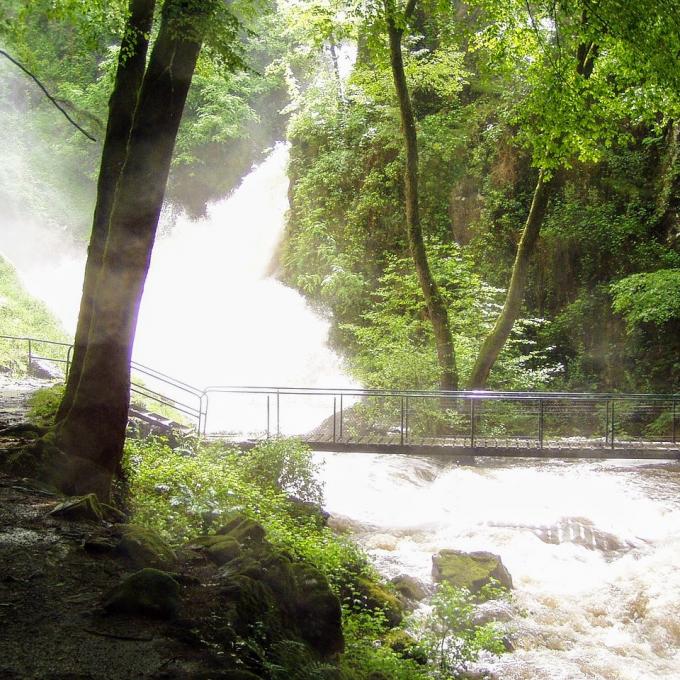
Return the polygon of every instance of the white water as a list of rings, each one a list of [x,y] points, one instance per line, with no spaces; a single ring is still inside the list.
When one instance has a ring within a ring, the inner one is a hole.
[[[474,467],[448,465],[428,459],[360,454],[317,454],[325,460],[328,510],[347,519],[385,574],[409,573],[429,582],[433,554],[443,548],[492,551],[500,555],[513,577],[516,593],[516,614],[509,626],[517,651],[490,665],[502,679],[568,680],[600,678],[627,680],[680,679],[680,570],[676,567],[680,549],[680,471],[677,466],[601,463],[491,461]],[[566,541],[557,545],[543,542],[530,527],[553,525],[566,518],[575,518],[621,540],[621,550],[604,553]]]
[[[353,384],[342,371],[340,359],[327,347],[328,323],[313,312],[299,294],[268,274],[283,232],[288,204],[287,147],[281,144],[244,179],[233,195],[208,206],[207,217],[195,222],[182,215],[171,227],[161,222],[141,305],[133,359],[200,389],[210,386],[229,386],[349,387]],[[0,249],[14,263],[27,290],[47,303],[69,331],[74,332],[82,283],[84,252],[62,252],[54,230],[28,220],[3,233]],[[266,397],[233,397],[211,393],[207,429],[258,432],[266,430]],[[332,412],[332,400],[282,399],[282,434],[306,432]],[[195,407],[195,398],[143,377],[148,386]],[[276,428],[273,401],[270,427]]]
[[[623,680],[680,679],[680,570],[676,566],[680,549],[680,473],[660,466],[567,463],[562,464],[507,462],[469,467],[446,466],[429,460],[391,456],[324,454],[328,504],[333,513],[355,519],[359,538],[388,577],[404,571],[429,580],[432,554],[446,547],[499,552],[511,572],[516,586],[518,612],[512,625],[517,652],[491,665],[503,679],[570,680],[600,678]],[[338,360],[326,347],[327,324],[311,312],[301,297],[266,274],[283,229],[287,187],[285,173],[286,149],[280,146],[243,183],[233,196],[210,207],[207,220],[192,222],[183,218],[157,243],[140,316],[135,359],[203,388],[211,384],[348,385]],[[2,226],[0,247],[15,263],[30,291],[46,300],[72,330],[80,292],[83,254],[55,257],[53,230],[23,219],[21,227]],[[530,527],[555,524],[564,518],[581,518],[632,547],[607,554],[568,542],[557,545],[542,542]],[[230,428],[237,420],[251,429],[262,429],[262,398],[255,402],[221,403],[223,416],[211,416],[210,428]],[[329,411],[296,406],[295,430],[313,426]],[[220,403],[211,403],[211,415],[219,411]]]

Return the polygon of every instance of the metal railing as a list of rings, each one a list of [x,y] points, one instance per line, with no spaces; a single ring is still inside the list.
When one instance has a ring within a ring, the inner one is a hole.
[[[162,406],[172,409],[194,421],[197,432],[201,432],[204,426],[205,412],[205,400],[204,391],[137,362],[131,361],[131,392]],[[26,368],[29,373],[35,360],[42,360],[64,366],[64,378],[68,375],[71,365],[72,355],[74,347],[72,343],[68,343],[27,337],[0,335],[0,340],[15,343],[25,343],[27,358]],[[38,350],[43,345],[57,349],[58,355],[49,356]],[[135,379],[135,375],[142,378]]]
[[[234,399],[239,399],[251,409],[258,408],[263,412],[254,419],[262,425],[259,429],[220,428],[214,421],[216,411],[211,407],[211,429],[258,438],[297,434],[314,443],[381,444],[388,446],[451,446],[468,448],[585,449],[595,448],[676,447],[678,443],[680,408],[680,396],[676,394],[647,394],[469,391],[451,392],[409,390],[339,389],[245,386],[211,386],[206,389],[206,416],[202,433],[206,436],[208,427],[207,407],[219,394],[232,396],[232,410],[238,414],[244,411],[234,406]],[[316,421],[320,426],[296,431],[282,414],[287,403],[294,402],[299,409],[304,409],[304,400],[317,402]]]
[[[133,380],[131,392],[173,409],[194,421],[197,433],[203,436],[224,436],[240,440],[295,435],[317,444],[376,445],[391,447],[442,447],[472,449],[563,451],[570,449],[635,450],[645,447],[677,451],[680,432],[680,394],[644,394],[472,391],[449,392],[417,390],[344,389],[262,386],[211,386],[201,389],[133,361],[132,374],[144,378]],[[29,363],[37,358],[70,366],[72,344],[11,336],[0,336],[1,340],[27,343]],[[63,356],[57,358],[35,353],[40,342],[59,348]]]

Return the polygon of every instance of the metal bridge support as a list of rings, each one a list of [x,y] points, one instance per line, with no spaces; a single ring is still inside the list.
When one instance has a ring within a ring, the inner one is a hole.
[[[474,398],[470,398],[470,430],[471,448],[474,448],[475,444],[475,402]]]

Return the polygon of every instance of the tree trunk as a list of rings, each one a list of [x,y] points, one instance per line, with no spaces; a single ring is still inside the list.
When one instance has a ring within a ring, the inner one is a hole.
[[[128,145],[127,157],[118,182],[101,269],[96,289],[87,347],[79,383],[69,413],[56,429],[57,444],[72,460],[62,485],[70,493],[94,492],[106,499],[109,495],[111,480],[122,458],[130,394],[130,363],[139,307],[150,260],[177,132],[202,40],[202,34],[211,3],[188,3],[184,0],[166,0],[159,32],[142,85]],[[186,30],[179,22],[192,21],[192,30]]]
[[[405,75],[401,49],[402,29],[397,28],[390,7],[390,3],[386,0],[385,8],[390,49],[390,58],[395,88],[399,104],[402,128],[406,149],[405,194],[406,217],[409,246],[434,332],[438,361],[440,369],[440,389],[448,391],[458,390],[458,377],[455,353],[446,306],[430,270],[423,238],[419,212],[418,179],[418,155],[416,126]],[[412,12],[416,3],[411,1],[407,7]]]
[[[144,72],[148,47],[148,36],[152,26],[155,0],[130,0],[128,21],[121,44],[114,87],[109,103],[108,123],[102,153],[97,188],[97,196],[85,270],[83,288],[71,364],[64,394],[56,416],[57,422],[65,418],[69,411],[79,382],[86,350],[97,280],[100,272],[117,182],[125,160],[127,146]]]
[[[469,380],[469,389],[483,389],[486,385],[490,371],[509,336],[513,326],[519,315],[524,295],[531,257],[534,251],[551,193],[552,180],[545,180],[544,170],[540,170],[530,209],[521,237],[513,266],[511,278],[504,305],[493,329],[484,342],[480,350]]]

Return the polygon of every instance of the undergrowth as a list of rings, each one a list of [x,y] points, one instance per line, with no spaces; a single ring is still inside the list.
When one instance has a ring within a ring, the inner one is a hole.
[[[389,645],[389,627],[382,611],[367,608],[352,586],[360,575],[379,582],[379,576],[362,550],[348,538],[334,533],[309,514],[299,512],[299,501],[317,504],[323,503],[323,486],[319,479],[319,467],[306,447],[295,440],[272,440],[246,453],[223,443],[202,443],[189,439],[173,450],[163,439],[151,438],[144,440],[127,440],[124,465],[134,522],[155,529],[171,543],[177,544],[220,527],[221,521],[237,510],[264,526],[269,541],[298,559],[311,563],[324,574],[341,601],[346,650],[340,661],[339,680],[415,680],[457,678],[483,650],[499,654],[502,650],[500,633],[491,626],[476,626],[471,618],[475,602],[469,592],[441,586],[428,616],[407,620],[405,627],[420,639],[413,638],[410,652]],[[285,676],[305,679],[328,678],[327,669],[306,667]],[[272,670],[272,678],[282,677]]]

